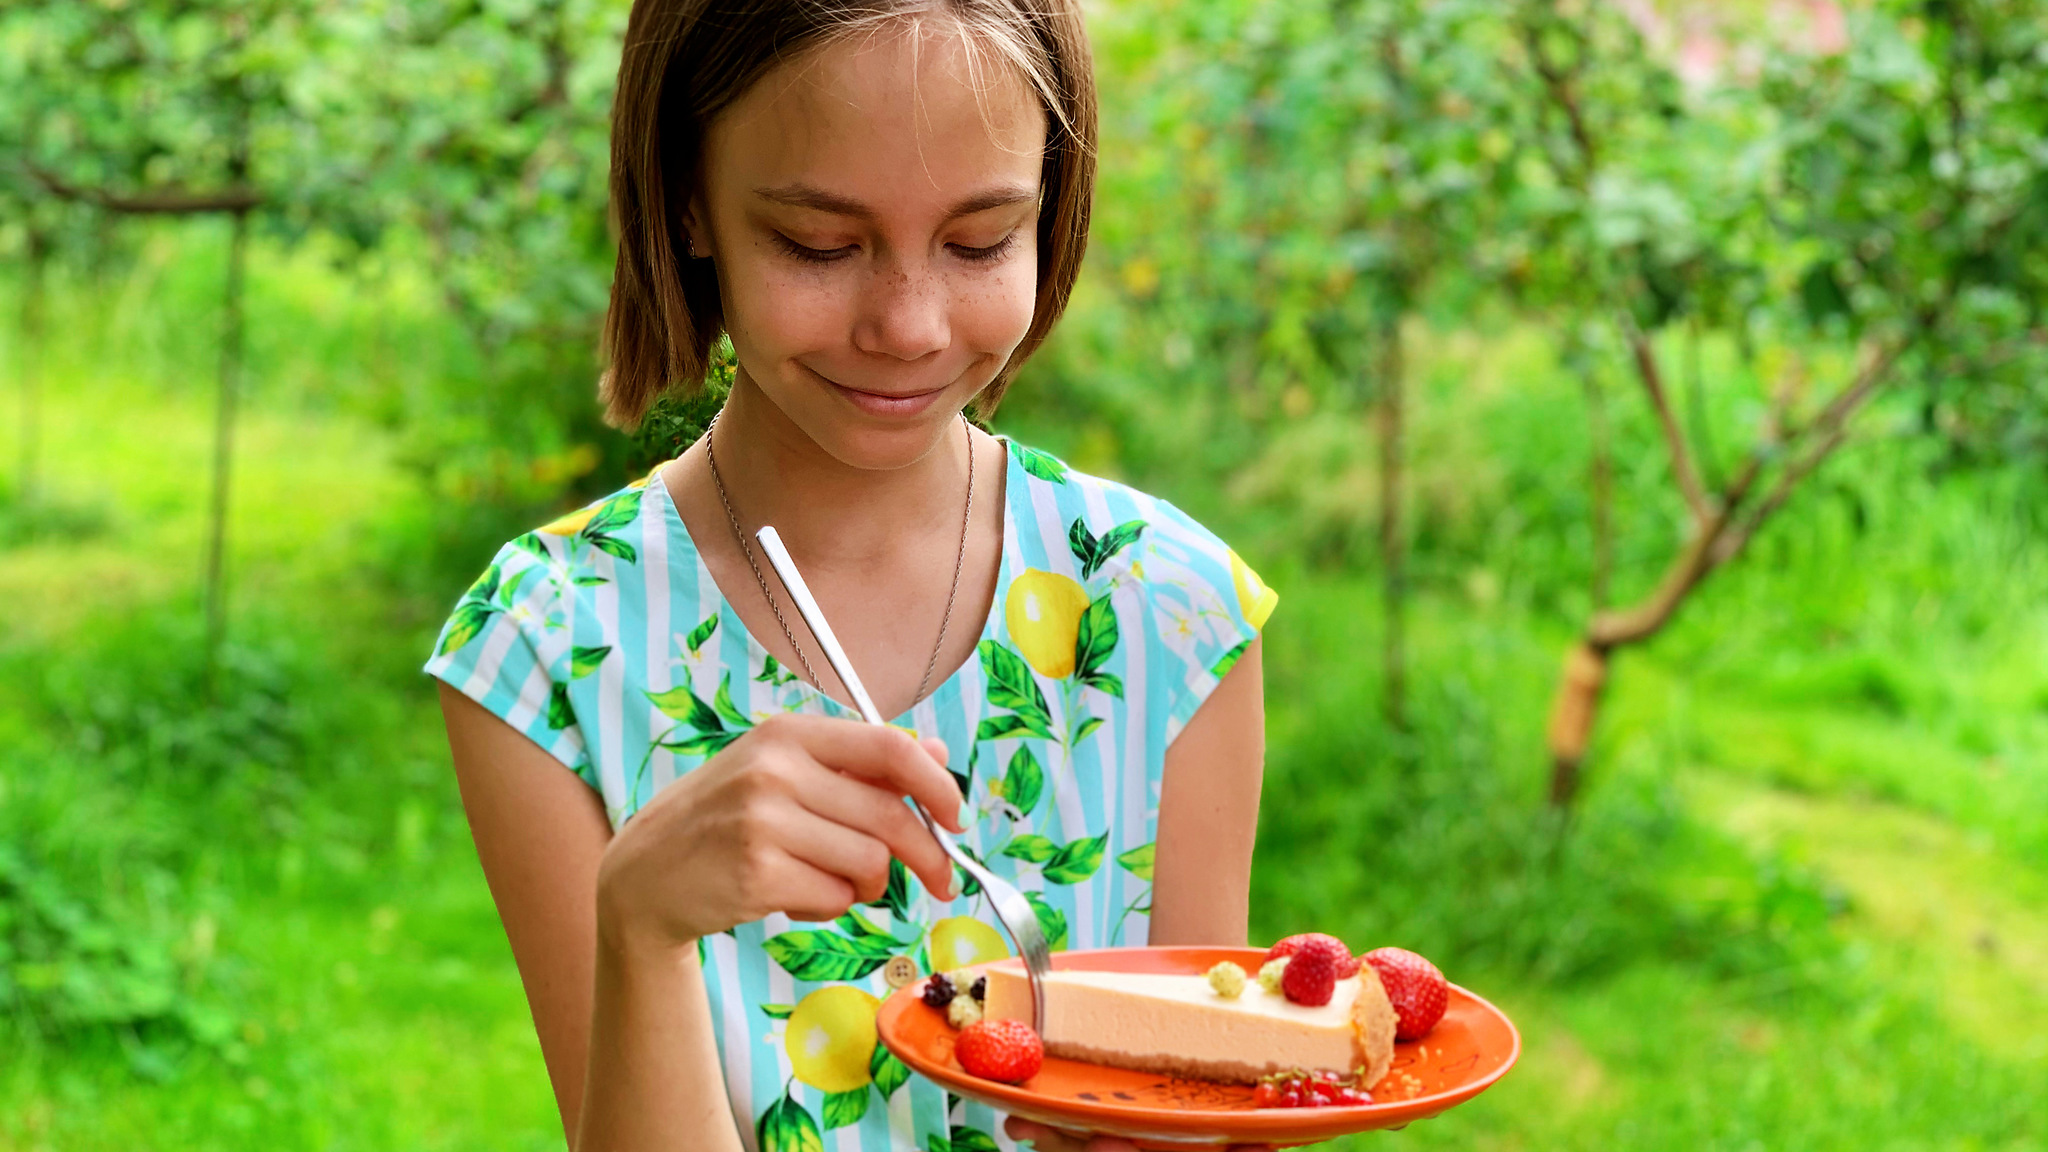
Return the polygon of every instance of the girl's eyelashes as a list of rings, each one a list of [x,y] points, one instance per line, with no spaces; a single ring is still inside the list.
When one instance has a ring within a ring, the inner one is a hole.
[[[771,234],[777,246],[788,255],[803,262],[818,264],[836,262],[857,252],[857,245],[847,245],[831,249],[819,249],[800,244],[778,231]],[[951,244],[946,246],[963,260],[978,264],[994,263],[1006,256],[1014,249],[1018,241],[1018,231],[1013,231],[996,244],[982,247]]]

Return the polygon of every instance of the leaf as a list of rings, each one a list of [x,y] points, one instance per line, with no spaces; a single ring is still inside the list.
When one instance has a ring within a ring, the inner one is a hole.
[[[909,896],[909,877],[907,869],[901,860],[892,857],[889,866],[889,879],[883,898],[866,903],[866,907],[886,907],[900,920],[908,920]]]
[[[481,632],[495,610],[477,601],[466,601],[458,606],[451,617],[436,655],[444,656],[465,646]]]
[[[997,854],[1037,864],[1044,864],[1059,855],[1062,850],[1060,846],[1048,838],[1041,835],[1028,833],[1013,838],[1000,849]]]
[[[1046,700],[1028,666],[1020,656],[991,638],[979,644],[980,661],[988,682],[987,697],[992,704],[1015,712],[1028,720],[1038,718],[1041,726],[1049,726],[1049,712]]]
[[[635,489],[621,493],[601,506],[582,529],[582,534],[594,544],[600,535],[626,527],[636,518],[639,512],[642,490]]]
[[[890,941],[856,940],[827,930],[796,930],[782,933],[767,940],[764,946],[771,958],[795,979],[814,982],[841,982],[864,978],[887,962],[891,955]]]
[[[1028,745],[1023,745],[1013,754],[1001,783],[1002,795],[1024,816],[1029,816],[1039,802],[1043,791],[1044,775],[1042,768]]]
[[[761,1152],[823,1152],[822,1136],[815,1119],[785,1091],[784,1095],[765,1110],[757,1120],[757,1144]]]
[[[1080,564],[1083,580],[1092,572],[1097,558],[1098,543],[1096,539],[1089,531],[1082,517],[1076,517],[1070,525],[1067,537],[1070,550]]]
[[[513,606],[519,588],[536,569],[529,567],[523,567],[501,585],[495,598],[498,603],[507,608]]]
[[[830,1130],[857,1124],[867,1112],[871,1100],[867,1084],[858,1088],[841,1092],[829,1093],[825,1098],[823,1112],[825,1129]]]
[[[552,729],[559,730],[567,728],[575,723],[575,716],[571,707],[567,683],[556,682],[552,684],[546,724]]]
[[[553,557],[547,548],[540,534],[534,531],[529,531],[514,539],[512,544],[544,560],[552,561]]]
[[[894,941],[893,936],[877,927],[860,914],[857,910],[850,909],[833,923],[849,936],[856,939],[879,938]]]
[[[1153,875],[1156,843],[1148,843],[1120,854],[1116,859],[1119,864],[1138,878],[1147,881],[1152,881]]]
[[[1066,467],[1061,461],[1047,453],[1011,441],[1010,447],[1017,457],[1020,465],[1031,475],[1048,482],[1062,484],[1067,482]]]
[[[908,1081],[910,1072],[906,1065],[878,1041],[870,1060],[870,1070],[874,1085],[885,1101]]]
[[[973,1128],[958,1127],[953,1129],[950,1142],[951,1152],[1001,1152],[989,1134]]]
[[[585,647],[577,646],[572,649],[571,660],[571,679],[579,679],[596,670],[612,650],[612,646]]]
[[[1090,562],[1084,566],[1082,574],[1084,580],[1099,570],[1120,551],[1139,539],[1148,524],[1142,520],[1132,520],[1118,525],[1102,535],[1096,542],[1095,552]]]
[[[592,536],[587,538],[592,546],[629,564],[637,562],[637,551],[629,544],[610,536]]]
[[[1225,678],[1250,645],[1251,641],[1247,640],[1239,643],[1218,659],[1211,669],[1212,674],[1219,679]]]
[[[1122,699],[1124,694],[1122,680],[1113,674],[1099,671],[1081,678],[1081,683],[1089,687],[1093,687],[1115,698]]]
[[[694,693],[687,682],[660,693],[646,692],[648,699],[663,713],[696,729],[709,732],[722,731],[724,726],[717,712]]]
[[[952,1152],[950,1140],[946,1136],[936,1133],[928,1134],[926,1148],[928,1152]]]
[[[763,670],[752,678],[756,682],[764,682],[776,687],[798,679],[795,674],[784,669],[772,654],[764,654]]]
[[[1086,879],[1099,868],[1106,846],[1107,832],[1101,836],[1070,842],[1045,864],[1043,874],[1047,881],[1065,885],[1076,884]]]
[[[1026,892],[1025,896],[1033,909],[1050,950],[1063,950],[1067,942],[1067,922],[1064,914],[1047,903],[1038,892]]]
[[[719,686],[714,697],[714,711],[721,717],[736,731],[745,731],[753,726],[753,721],[735,706],[730,693],[730,684],[731,674],[729,670],[722,675]]]
[[[1110,602],[1110,594],[1106,593],[1091,601],[1080,617],[1075,643],[1075,674],[1085,682],[1098,673],[1103,664],[1113,652],[1119,640],[1119,629],[1116,611]]]
[[[1103,717],[1097,716],[1089,716],[1078,725],[1070,741],[1071,744],[1077,744],[1091,734],[1105,722]]]
[[[719,621],[719,614],[714,612],[697,625],[688,635],[685,641],[686,648],[692,654],[696,654],[704,642],[710,638],[717,628]],[[774,657],[767,658],[772,662]]]
[[[500,566],[494,562],[488,566],[467,591],[464,598],[484,602],[492,600],[499,588],[500,576]]]
[[[577,586],[599,586],[609,583],[608,578],[598,575],[582,575],[574,578],[573,583]]]
[[[758,1006],[763,1014],[772,1019],[785,1020],[789,1018],[794,1009],[794,1005],[788,1004],[762,1004]]]
[[[977,742],[1005,738],[1013,736],[1046,735],[1024,717],[1016,715],[999,715],[983,719],[977,726],[975,738]]]
[[[697,735],[678,741],[663,740],[658,746],[677,754],[707,758],[721,751],[739,737],[740,733],[716,731]]]

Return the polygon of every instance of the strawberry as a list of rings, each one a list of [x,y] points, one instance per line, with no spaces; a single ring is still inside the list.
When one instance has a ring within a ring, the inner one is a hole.
[[[1043,1047],[1040,1037],[1030,1026],[1019,1020],[982,1020],[971,1024],[960,1031],[955,1044],[955,1054],[962,1068],[974,1076],[1009,1083],[1020,1083],[1031,1078],[1040,1070],[1043,1060]]]
[[[1435,1026],[1445,1012],[1448,994],[1447,983],[1439,969],[1427,959],[1413,952],[1396,947],[1382,947],[1367,953],[1362,959],[1373,967],[1383,984],[1397,1015],[1396,1039],[1407,1041],[1421,1038]]]
[[[1320,1006],[1330,1003],[1340,969],[1348,964],[1355,976],[1356,964],[1345,945],[1331,937],[1311,933],[1298,943],[1281,976],[1282,991],[1289,1001],[1309,1006]]]
[[[1271,947],[1265,957],[1266,963],[1279,958],[1293,956],[1303,943],[1311,939],[1332,941],[1344,952],[1344,961],[1338,965],[1336,974],[1338,979],[1345,979],[1356,974],[1359,961],[1350,954],[1349,949],[1334,937],[1319,933],[1303,933],[1284,938]]]

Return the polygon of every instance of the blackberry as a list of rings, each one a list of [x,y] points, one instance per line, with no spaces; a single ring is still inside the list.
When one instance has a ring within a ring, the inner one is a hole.
[[[985,1002],[986,984],[986,977],[982,976],[976,978],[968,994],[977,1002]]]
[[[945,1008],[955,997],[958,991],[944,973],[930,976],[922,994],[923,1003],[934,1008]]]

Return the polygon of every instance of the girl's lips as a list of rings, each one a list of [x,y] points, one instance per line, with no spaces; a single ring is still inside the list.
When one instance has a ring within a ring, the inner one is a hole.
[[[925,392],[906,395],[890,395],[859,390],[828,381],[839,394],[865,413],[873,416],[901,418],[917,415],[926,409],[946,391],[944,387]]]

